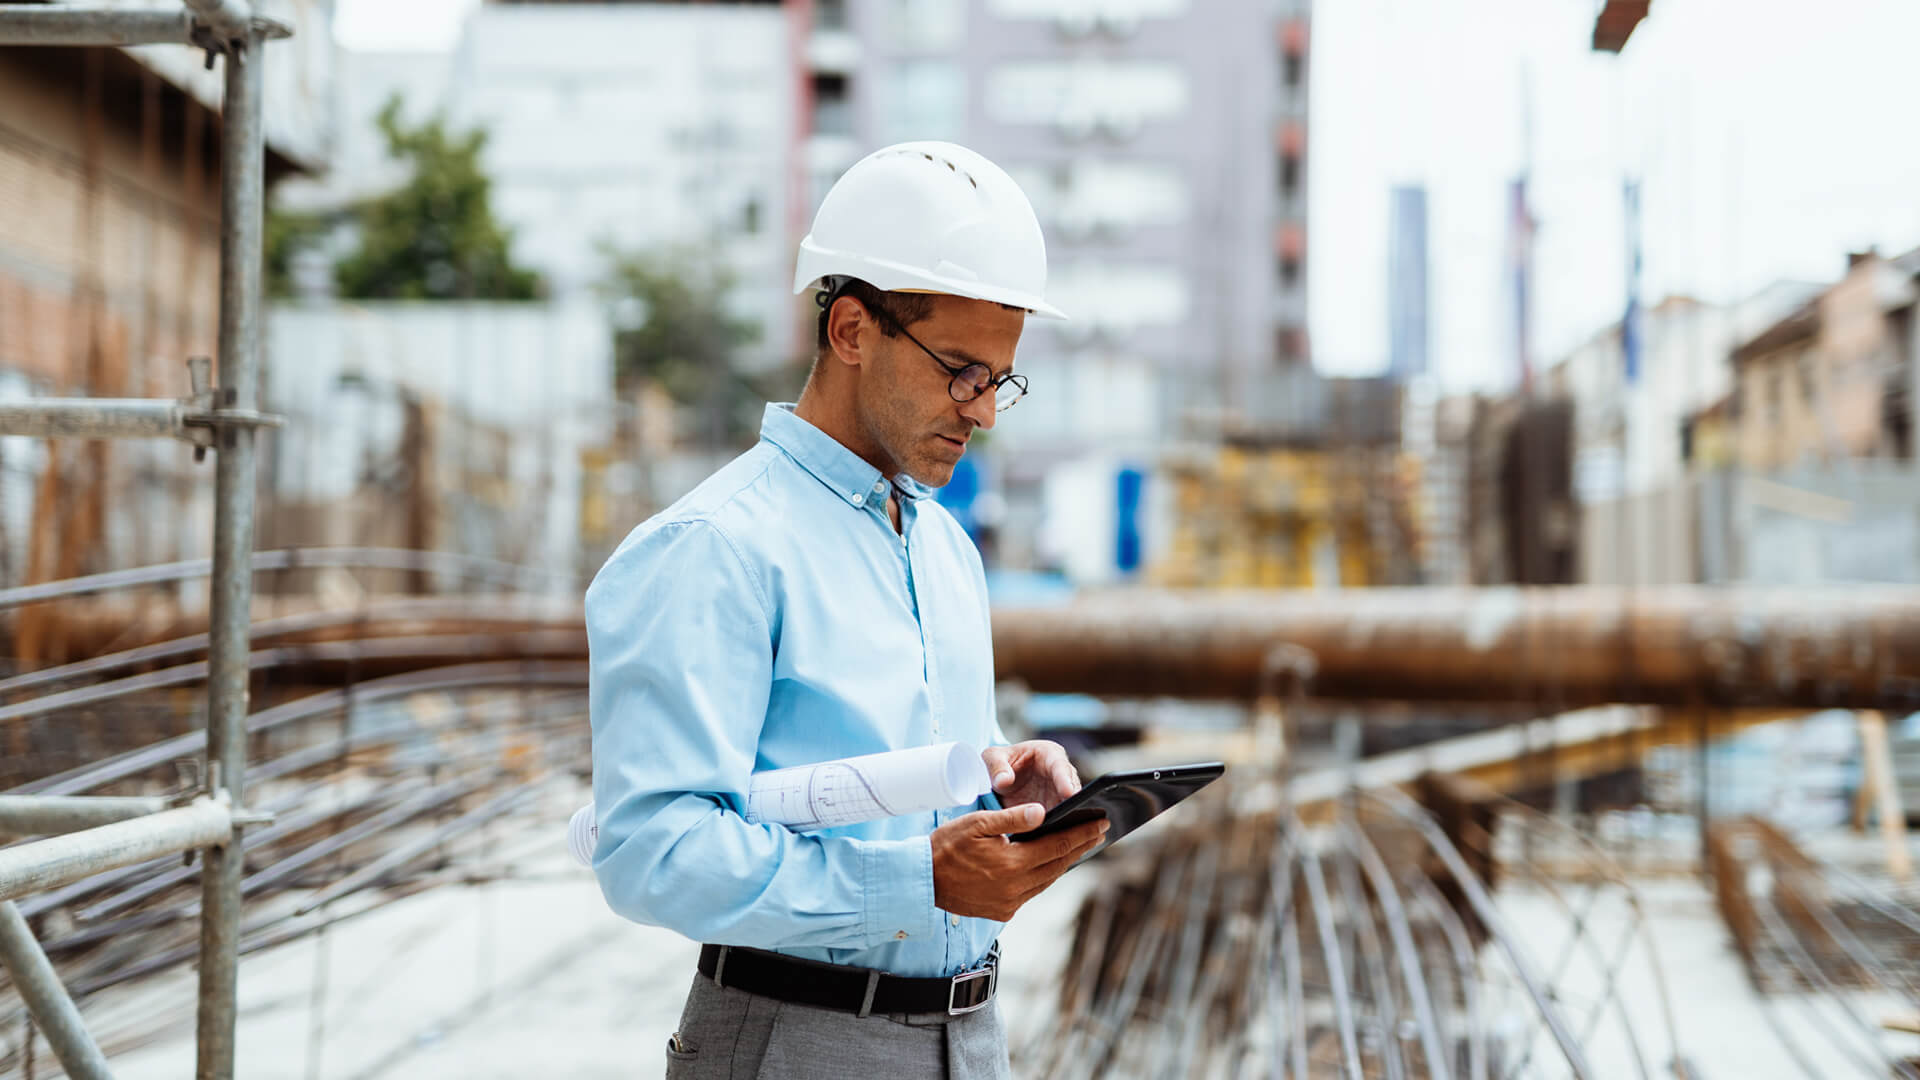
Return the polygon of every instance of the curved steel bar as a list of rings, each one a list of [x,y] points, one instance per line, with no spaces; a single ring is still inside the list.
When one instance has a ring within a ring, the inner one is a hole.
[[[1391,788],[1378,791],[1360,791],[1360,795],[1382,805],[1413,825],[1458,883],[1481,922],[1499,943],[1533,1000],[1575,1076],[1581,1080],[1597,1080],[1582,1048],[1568,1029],[1551,1000],[1543,990],[1530,961],[1514,939],[1481,882],[1430,815],[1406,796]]]
[[[1488,1080],[1488,1058],[1480,1011],[1477,963],[1471,939],[1457,913],[1440,895],[1437,888],[1423,873],[1415,876],[1415,892],[1420,902],[1427,908],[1446,941],[1459,976],[1462,999],[1467,1012],[1468,1072],[1471,1080]]]
[[[1330,987],[1338,1031],[1344,1071],[1349,1080],[1366,1080],[1362,1066],[1346,968],[1333,921],[1330,899],[1318,853],[1302,844],[1302,865]],[[1288,825],[1304,838],[1304,825],[1294,815]]]
[[[1579,1036],[1582,1045],[1591,1034],[1594,1021],[1610,1003],[1615,1007],[1640,1080],[1651,1080],[1637,1034],[1617,992],[1618,971],[1628,952],[1624,948],[1610,964],[1585,926],[1601,894],[1599,884],[1593,885],[1584,905],[1578,912],[1548,875],[1535,873],[1531,880],[1546,891],[1572,919],[1567,940],[1560,957],[1546,983],[1550,993],[1560,997],[1559,984],[1577,949],[1582,946],[1603,976],[1604,981],[1586,1022],[1582,1024]],[[1526,1052],[1515,1066],[1505,1074],[1510,1078],[1520,1078],[1533,1055],[1534,1043],[1530,1042]],[[1637,909],[1631,909],[1632,916],[1625,942],[1630,945],[1635,931],[1642,923]]]
[[[248,667],[255,671],[294,663],[333,660],[373,660],[397,657],[458,657],[471,655],[478,640],[509,640],[522,645],[557,647],[572,645],[577,635],[570,631],[531,631],[505,634],[431,635],[308,643],[252,651],[248,655]],[[97,685],[50,694],[0,708],[0,722],[45,714],[67,707],[96,704],[148,690],[202,681],[209,671],[208,661],[198,661]]]
[[[496,686],[533,685],[585,687],[588,665],[577,661],[494,661],[402,673],[357,684],[352,690],[332,689],[252,714],[247,723],[248,734],[259,734],[354,703],[364,704],[416,693]],[[195,754],[205,748],[205,731],[195,731],[11,789],[14,793],[75,794],[133,775],[179,757]]]
[[[1292,834],[1284,827],[1279,831],[1276,864],[1269,867],[1269,905],[1274,921],[1273,929],[1279,938],[1280,967],[1268,969],[1268,1017],[1272,1035],[1276,1068],[1294,1042],[1288,1033],[1283,1033],[1277,1007],[1282,995],[1278,982],[1283,968],[1288,974],[1288,1008],[1290,1029],[1302,1019],[1289,993],[1294,989],[1293,981],[1298,975],[1297,937],[1291,951],[1286,945],[1286,932],[1294,921],[1293,900],[1294,889],[1293,862],[1295,847]],[[1304,1080],[1304,1072],[1300,1072],[1300,1080]]]
[[[1200,848],[1195,857],[1194,883],[1188,890],[1187,904],[1176,951],[1178,962],[1173,972],[1168,1000],[1181,1006],[1167,1013],[1165,1023],[1170,1027],[1179,1025],[1178,1017],[1184,1012],[1197,1014],[1203,1010],[1190,1007],[1196,1002],[1194,991],[1201,964],[1207,912],[1213,901],[1218,879],[1219,845],[1210,843]],[[1156,1059],[1168,1054],[1176,1055],[1171,1064],[1177,1071],[1180,1060],[1177,1055],[1183,1048],[1184,1038],[1162,1037],[1157,1042]]]
[[[1625,899],[1639,925],[1650,928],[1652,924],[1646,913],[1637,890],[1632,887],[1624,870],[1608,851],[1586,833],[1503,794],[1497,799],[1504,808],[1523,815],[1565,836],[1589,851],[1589,865],[1602,871],[1622,888]],[[1651,970],[1670,1049],[1669,1067],[1677,1071],[1685,1066],[1678,1036],[1678,1028],[1656,941],[1650,930],[1640,937]]]
[[[1428,991],[1425,973],[1397,887],[1384,861],[1364,830],[1348,819],[1342,825],[1383,913],[1401,971],[1401,977],[1412,1003],[1426,1061],[1428,1076],[1435,1080],[1451,1080],[1451,1067],[1442,1043],[1437,1020]]]
[[[372,569],[458,574],[497,584],[574,584],[568,575],[457,553],[374,547],[341,547],[333,548],[300,548],[253,552],[253,572],[325,568]],[[0,609],[133,587],[207,577],[212,573],[212,559],[193,559],[120,570],[0,590]]]
[[[1183,1063],[1194,1061],[1197,1044],[1206,1021],[1216,1015],[1216,998],[1222,996],[1229,960],[1247,955],[1232,940],[1236,926],[1235,916],[1241,912],[1248,896],[1248,880],[1245,875],[1235,874],[1227,879],[1227,883],[1220,895],[1218,929],[1208,952],[1194,1000],[1200,1007],[1187,1010],[1183,1034],[1171,1064],[1177,1072]],[[1243,1024],[1237,1038],[1244,1039],[1246,1030]],[[1231,853],[1227,863],[1234,865]]]
[[[473,622],[518,622],[546,620],[562,616],[562,612],[552,605],[524,601],[520,606],[504,606],[498,602],[478,604],[468,597],[426,597],[387,601],[349,610],[306,612],[254,622],[250,634],[253,640],[364,623],[418,619],[456,619]],[[57,666],[28,671],[0,681],[1,696],[129,666],[204,652],[211,635],[199,633]],[[566,616],[577,615],[577,609],[569,609]]]
[[[1148,972],[1154,965],[1161,950],[1163,939],[1170,940],[1159,920],[1149,920],[1129,943],[1124,978],[1119,992],[1109,999],[1083,1032],[1086,1047],[1067,1059],[1075,1068],[1069,1071],[1068,1077],[1100,1075],[1112,1053],[1114,1039],[1135,1009]],[[1188,876],[1188,864],[1183,862],[1170,873],[1163,872],[1157,882],[1150,910],[1164,910],[1178,895]]]
[[[1896,1056],[1887,1055],[1879,1040],[1878,1028],[1864,1017],[1846,998],[1783,920],[1769,894],[1755,896],[1754,910],[1759,916],[1768,937],[1783,947],[1794,969],[1822,990],[1824,994],[1860,1032],[1874,1054],[1887,1060],[1879,1061],[1860,1057],[1855,1047],[1820,1013],[1817,1002],[1805,1002],[1806,1011],[1837,1051],[1870,1077],[1885,1077],[1889,1067],[1900,1076],[1913,1080],[1916,1071]]]
[[[1903,993],[1910,999],[1920,998],[1920,987],[1910,975],[1891,969],[1833,912],[1828,904],[1814,902],[1800,889],[1799,874],[1783,872],[1784,868],[1775,866],[1776,888],[1783,883],[1802,898],[1801,907],[1812,915],[1823,931],[1835,940],[1852,961],[1871,973],[1874,978],[1884,989]]]
[[[1370,1021],[1375,1030],[1387,1080],[1406,1080],[1408,1065],[1399,1032],[1398,1001],[1387,966],[1372,908],[1368,901],[1352,851],[1342,843],[1336,855],[1336,876],[1358,945],[1360,964],[1369,991],[1367,999],[1372,1006]],[[1351,807],[1343,800],[1342,813],[1351,816]]]
[[[1827,861],[1817,861],[1822,873],[1847,881],[1862,892],[1849,895],[1898,923],[1920,934],[1920,914],[1897,900],[1882,896],[1880,887],[1868,880]]]

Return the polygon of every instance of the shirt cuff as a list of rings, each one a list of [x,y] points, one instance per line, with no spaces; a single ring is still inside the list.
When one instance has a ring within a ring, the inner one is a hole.
[[[938,921],[935,908],[930,837],[921,837],[909,840],[861,842],[861,868],[864,894],[867,944],[870,948],[892,941],[931,936]]]

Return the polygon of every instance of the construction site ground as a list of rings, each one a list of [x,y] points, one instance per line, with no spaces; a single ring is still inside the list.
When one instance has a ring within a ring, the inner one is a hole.
[[[633,924],[609,912],[590,873],[564,852],[565,800],[548,800],[556,815],[545,827],[522,817],[514,834],[494,837],[501,851],[523,850],[550,835],[552,852],[519,863],[512,878],[475,885],[440,887],[335,925],[322,934],[242,958],[237,1074],[256,1080],[372,1080],[390,1077],[514,1078],[560,1076],[589,1080],[656,1075],[664,1066],[663,1046],[674,1027],[695,966],[698,946],[670,931]],[[1072,935],[1071,922],[1094,872],[1084,867],[1027,906],[1001,939],[1010,961],[1000,984],[1002,1008],[1014,1046],[1027,1038],[1020,1021],[1048,1011],[1026,1006],[1049,995]],[[149,1046],[114,1058],[116,1075],[126,1080],[171,1080],[194,1072],[194,974],[184,968],[97,996],[85,1006],[89,1015],[172,1013],[178,1020]]]
[[[323,934],[242,958],[239,1074],[259,1080],[362,1080],[406,1076],[621,1078],[654,1074],[694,968],[697,946],[670,932],[629,923],[608,912],[590,875],[562,850],[563,799],[555,798],[550,824],[528,816],[493,839],[501,851],[535,851],[499,881],[437,888],[339,923]],[[1755,995],[1706,884],[1692,874],[1658,873],[1634,877],[1656,942],[1685,1056],[1705,1078],[1784,1079],[1804,1076],[1774,1031],[1824,1054],[1819,1026],[1848,1023],[1831,1002],[1811,994]],[[1100,872],[1097,862],[1074,872],[1026,907],[1005,933],[1001,1006],[1015,1051],[1033,1040],[1032,1025],[1047,1022],[1079,905]],[[116,1058],[116,1073],[128,1080],[167,1080],[192,1073],[194,973],[185,968],[93,997],[86,1011],[101,1016],[153,1015],[156,1039]],[[1560,962],[1569,926],[1563,901],[1584,907],[1582,886],[1570,881],[1557,899],[1534,885],[1514,884],[1496,893],[1509,927],[1544,968]],[[1622,967],[1623,999],[1647,1061],[1667,1062],[1661,999],[1643,960]],[[1599,1076],[1632,1076],[1620,1023],[1608,1014],[1585,1040]],[[1560,997],[1572,1022],[1584,1026],[1582,970],[1598,978],[1599,966],[1577,954],[1567,961]],[[1586,917],[1598,942],[1629,917],[1625,905],[1604,894]],[[1865,839],[1837,830],[1808,839],[1810,846],[1864,860],[1872,849]],[[1849,999],[1875,1023],[1901,1007],[1891,998],[1860,994]],[[1494,988],[1491,1021],[1497,1027],[1502,1009],[1522,1009],[1519,988]],[[1545,1044],[1536,1048],[1542,1075],[1561,1075],[1561,1067]]]

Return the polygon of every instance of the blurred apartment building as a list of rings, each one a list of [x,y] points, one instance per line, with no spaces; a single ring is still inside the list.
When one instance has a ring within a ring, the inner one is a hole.
[[[219,230],[219,70],[205,71],[201,54],[179,46],[125,49],[0,48],[0,398],[67,396],[185,396],[188,356],[216,354]],[[79,442],[0,437],[0,586],[207,553],[210,475],[194,466],[190,448],[170,442]],[[326,96],[332,76],[331,2],[280,0],[262,8],[296,30],[291,40],[274,44],[275,62],[267,67],[267,178],[270,185],[321,166],[329,152],[334,130]]]
[[[1049,294],[1072,318],[1068,323],[1031,322],[1019,358],[1035,389],[994,433],[984,457],[1007,563],[1060,567],[1082,582],[1109,581],[1136,568],[1125,555],[1137,531],[1150,553],[1187,552],[1182,576],[1215,577],[1200,564],[1252,567],[1251,553],[1212,550],[1204,537],[1174,535],[1190,525],[1210,535],[1240,533],[1244,521],[1196,518],[1197,507],[1232,507],[1234,497],[1197,490],[1236,486],[1244,471],[1217,455],[1225,440],[1267,446],[1325,440],[1331,393],[1311,368],[1306,312],[1311,5],[1305,0],[1256,5],[1210,0],[810,0],[808,10],[809,119],[804,147],[809,209],[844,168],[875,146],[913,138],[951,139],[976,148],[1006,167],[1032,199],[1049,241]],[[1270,568],[1253,576],[1298,579],[1297,567]]]
[[[812,307],[789,295],[791,252],[828,185],[864,153],[893,141],[934,138],[965,142],[1002,163],[1032,197],[1049,239],[1050,293],[1074,319],[1029,326],[1020,358],[1036,389],[969,461],[976,470],[949,505],[1011,565],[1068,567],[1079,581],[1109,580],[1138,568],[1138,554],[1187,551],[1188,577],[1236,581],[1195,567],[1252,564],[1206,538],[1239,536],[1247,522],[1195,515],[1181,506],[1235,506],[1234,497],[1197,495],[1193,486],[1235,485],[1218,450],[1230,442],[1246,453],[1385,446],[1397,439],[1398,393],[1383,381],[1325,380],[1312,371],[1305,323],[1311,14],[1306,0],[1252,6],[1220,0],[789,0],[785,3],[492,3],[473,12],[451,57],[344,56],[340,169],[313,190],[287,192],[289,206],[336,203],[396,181],[370,121],[392,91],[403,92],[416,119],[442,106],[455,127],[484,123],[496,212],[515,229],[515,256],[547,276],[555,301],[592,296],[609,242],[631,251],[694,243],[719,251],[740,278],[734,305],[764,329],[749,365],[790,362],[810,344]],[[1300,566],[1342,562],[1299,538],[1265,543],[1269,566],[1253,579],[1301,580]],[[648,450],[657,497],[711,464],[688,446]],[[1391,454],[1361,471],[1393,482]],[[1323,519],[1306,532],[1353,535]]]
[[[334,207],[387,189],[405,177],[388,155],[374,117],[397,94],[410,123],[441,113],[454,131],[482,127],[489,133],[483,156],[495,213],[512,231],[515,260],[541,273],[551,299],[592,300],[606,276],[609,252],[692,250],[725,264],[738,278],[731,305],[761,326],[762,338],[749,361],[772,365],[790,359],[791,211],[797,87],[788,12],[774,3],[550,2],[490,0],[471,12],[451,53],[343,53],[337,93],[343,139],[329,174],[315,183],[288,186],[278,204],[295,209]]]
[[[1639,378],[1628,378],[1622,327],[1616,322],[1567,355],[1544,380],[1549,398],[1572,403],[1568,442],[1578,553],[1575,581],[1609,583],[1920,581],[1920,463],[1915,462],[1912,411],[1920,354],[1913,316],[1920,283],[1920,251],[1889,259],[1869,251],[1850,256],[1847,274],[1832,284],[1784,281],[1728,307],[1672,296],[1644,313]]]
[[[1872,251],[1851,255],[1847,275],[1732,351],[1735,430],[1734,459],[1744,467],[1761,471],[1862,459],[1913,460],[1913,426],[1916,278],[1920,278],[1920,250],[1889,260]]]
[[[532,303],[349,303],[333,300],[326,257],[295,269],[297,300],[277,305],[270,320],[267,389],[308,420],[283,445],[272,466],[279,503],[262,527],[276,535],[324,536],[328,542],[451,548],[574,574],[589,574],[626,529],[730,455],[732,449],[676,445],[675,407],[655,388],[614,386],[613,340],[619,313],[603,291],[615,260],[632,255],[707,264],[732,278],[726,307],[759,333],[736,361],[741,372],[770,372],[796,363],[790,257],[802,174],[796,167],[801,90],[793,9],[774,3],[488,2],[469,13],[451,52],[343,52],[335,92],[342,138],[326,175],[283,188],[276,205],[297,211],[337,211],[406,181],[406,166],[391,159],[375,118],[396,95],[405,125],[441,117],[452,131],[486,130],[482,160],[494,216],[511,231],[512,259],[542,277],[543,299]],[[335,232],[333,256],[352,246],[351,232]]]
[[[844,168],[873,147],[909,138],[948,138],[977,148],[1007,168],[1033,200],[1049,242],[1049,294],[1073,317],[1068,323],[1033,323],[1020,361],[1048,391],[1055,422],[1024,422],[1019,437],[1037,445],[1059,437],[1150,437],[1177,430],[1187,410],[1246,406],[1272,388],[1265,376],[1286,364],[1306,363],[1305,288],[1309,7],[1305,2],[1252,6],[1218,0],[812,0],[810,120],[806,149],[810,205]],[[1072,411],[1079,401],[1109,402],[1094,416]]]

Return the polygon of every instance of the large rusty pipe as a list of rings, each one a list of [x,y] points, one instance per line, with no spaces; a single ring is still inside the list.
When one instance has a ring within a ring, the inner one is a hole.
[[[1733,587],[1573,587],[1231,592],[1115,591],[1056,608],[996,608],[993,614],[995,661],[999,678],[1023,680],[1034,691],[1242,700],[1286,689],[1291,664],[1305,649],[1315,661],[1307,696],[1331,699],[1531,704],[1554,710],[1604,703],[1920,709],[1920,588],[1895,586],[1792,588]],[[276,645],[415,635],[475,635],[464,660],[585,657],[578,602],[492,596],[371,601],[328,621],[310,599],[282,601],[270,613],[279,618],[312,612],[312,626],[282,626]],[[121,606],[86,604],[53,609],[48,619],[79,656],[148,643],[204,627],[204,618],[156,608],[142,627]],[[391,650],[390,669],[433,666],[445,659],[407,653],[404,641],[366,649],[361,665]],[[322,683],[344,677],[345,667],[317,649],[303,677]],[[574,637],[557,644],[540,630],[564,631]]]
[[[1247,700],[1260,692],[1275,646],[1294,645],[1310,651],[1318,662],[1307,696],[1339,699],[1533,703],[1558,709],[1613,703],[1872,708],[1920,708],[1920,589],[1905,587],[1687,587],[1622,589],[1605,587],[1376,589],[1314,592],[1114,592],[1056,608],[1000,608],[994,612],[995,661],[1000,678],[1022,680],[1033,691]]]

